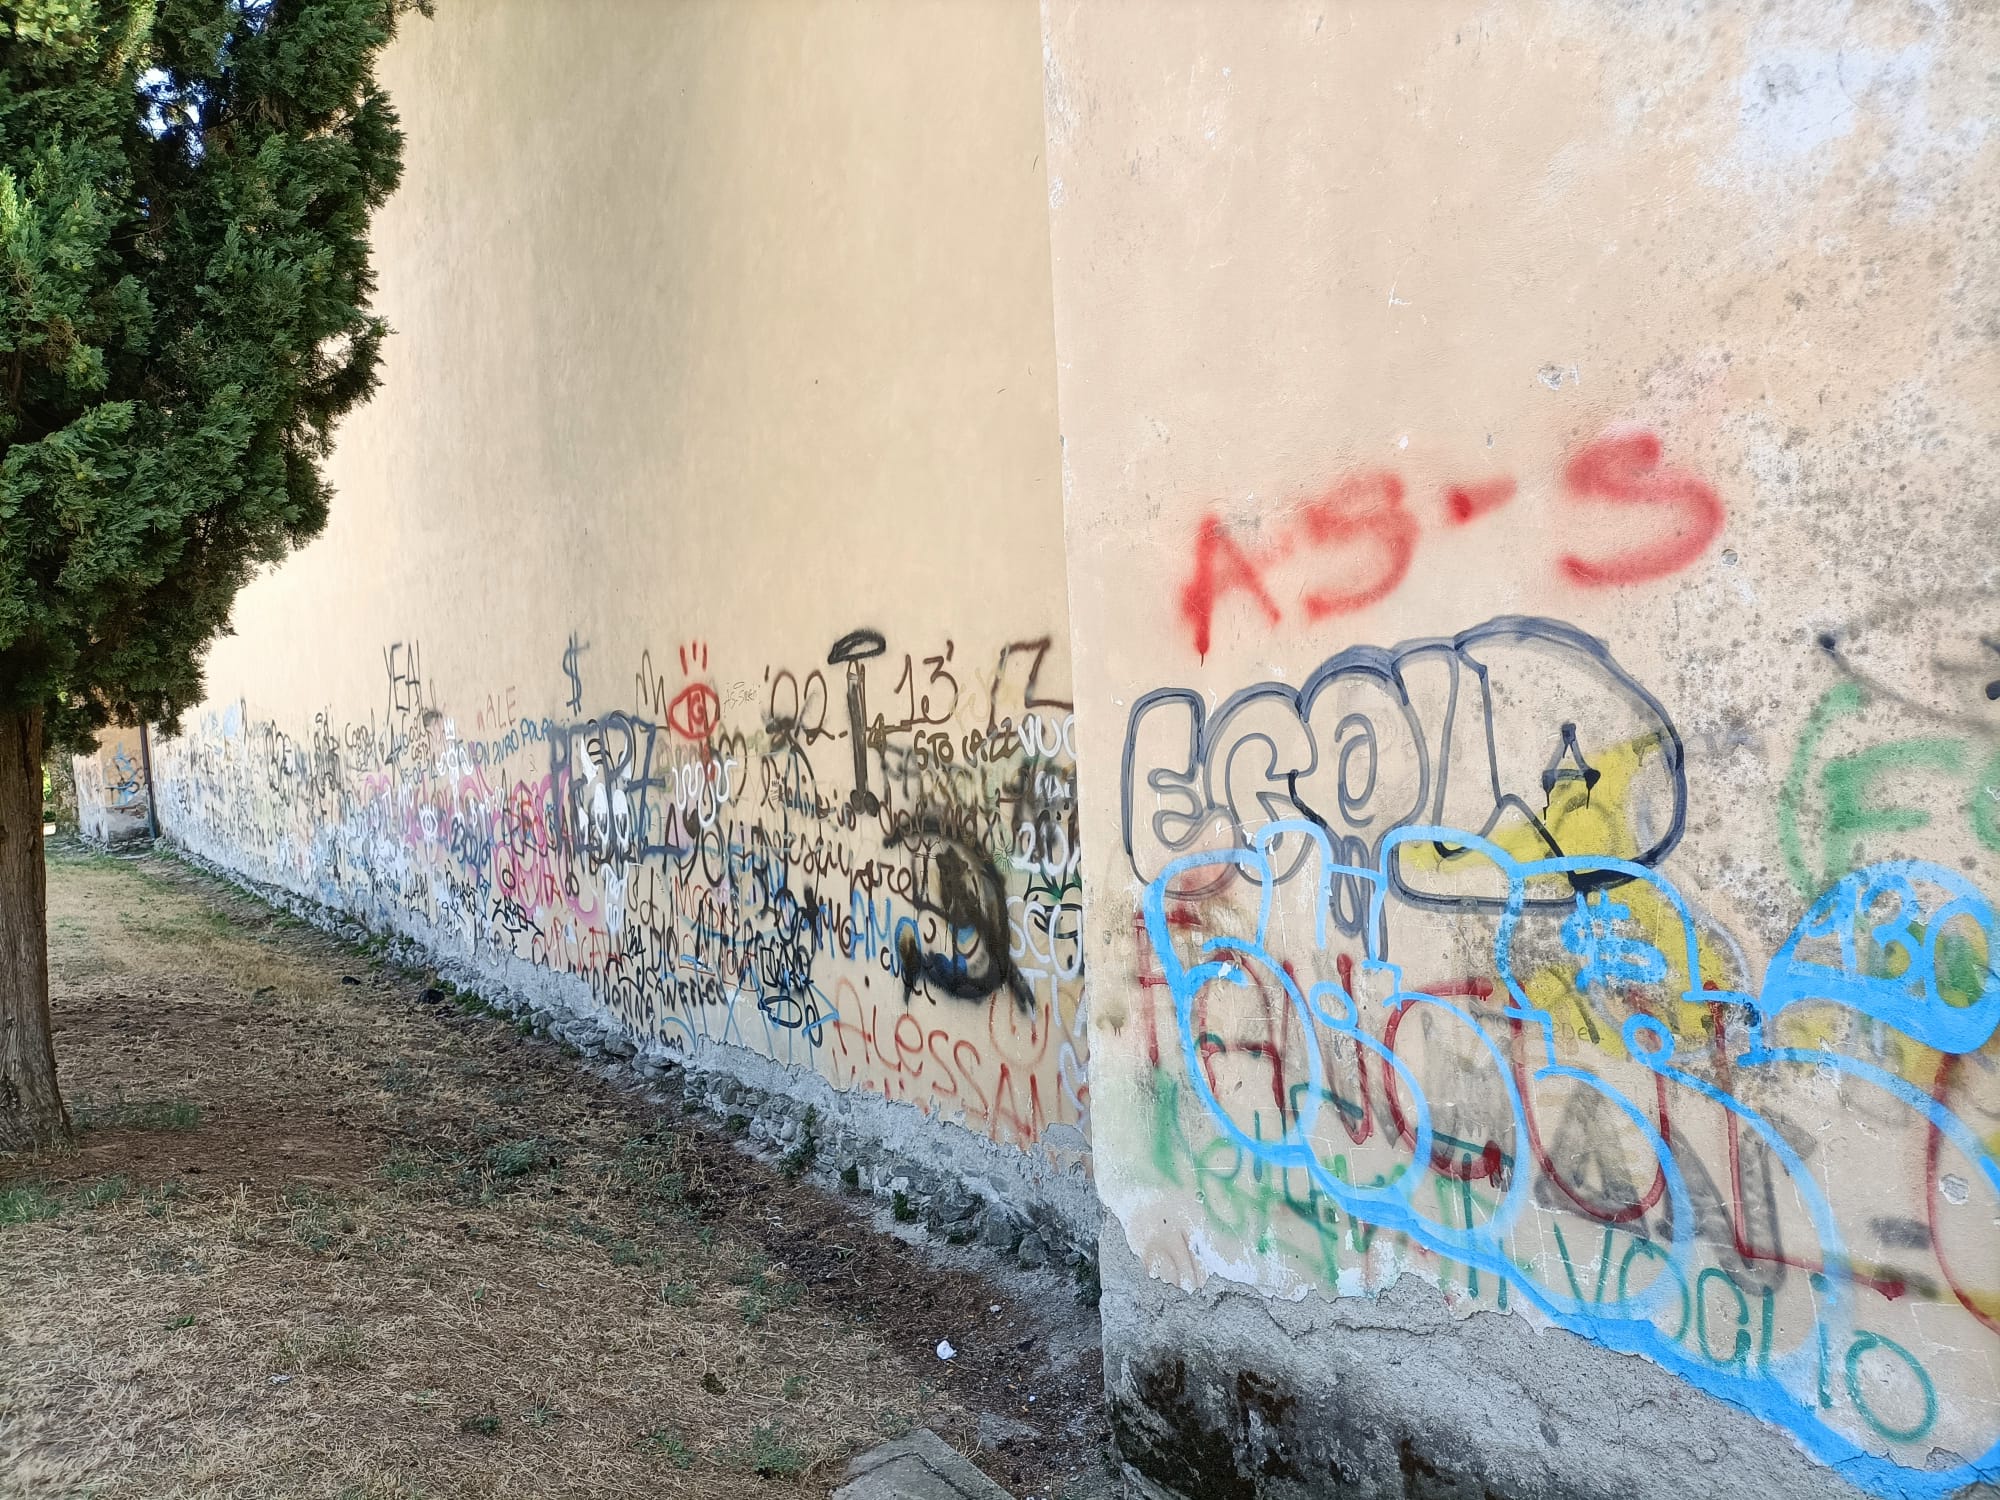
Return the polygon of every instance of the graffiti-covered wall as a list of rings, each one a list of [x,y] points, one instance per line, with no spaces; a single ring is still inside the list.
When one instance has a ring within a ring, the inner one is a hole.
[[[118,845],[151,837],[150,795],[146,780],[147,744],[139,727],[113,727],[101,731],[92,754],[70,756],[76,794],[77,830],[84,838],[103,845]]]
[[[1048,5],[1046,106],[1083,806],[1096,1174],[1104,1203],[1107,1372],[1125,1460],[1178,1495],[1949,1495],[2000,1470],[2000,506],[1991,445],[2000,406],[1994,15],[1965,5],[1427,5],[1108,5]]]
[[[327,535],[247,591],[208,666],[209,700],[158,753],[162,824],[192,852],[425,943],[442,961],[596,1020],[619,1049],[755,1073],[821,1102],[872,1098],[903,1106],[910,1154],[971,1163],[992,1191],[1037,1202],[1093,1233],[1069,639],[1062,554],[1036,13],[1020,6],[597,5],[587,28],[564,5],[493,0],[406,29],[386,67],[409,139],[406,182],[379,221],[380,308],[396,328],[384,391],[344,429],[331,474],[340,494]]]
[[[1204,1496],[1952,1496],[2000,1479],[2000,491],[1993,477],[2000,303],[1991,8],[1956,4],[1472,4],[598,4],[585,30],[561,6],[492,0],[408,29],[387,70],[410,135],[408,178],[380,224],[381,308],[397,328],[385,391],[343,431],[329,533],[248,591],[209,665],[210,698],[153,757],[162,826],[195,854],[424,943],[439,962],[583,1018],[643,1064],[674,1056],[841,1110],[907,1153],[1101,1237],[1107,1372],[1121,1456],[1158,1493]]]

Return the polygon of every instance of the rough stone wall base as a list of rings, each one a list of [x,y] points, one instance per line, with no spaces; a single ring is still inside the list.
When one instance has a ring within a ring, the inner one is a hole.
[[[1044,1161],[880,1095],[835,1090],[824,1078],[739,1047],[705,1040],[692,1049],[670,1049],[656,1039],[636,1037],[575,978],[511,958],[458,959],[427,935],[375,931],[353,914],[239,872],[165,838],[160,849],[330,933],[374,947],[403,966],[437,973],[451,994],[533,1025],[588,1057],[624,1067],[661,1085],[677,1078],[685,1100],[736,1126],[751,1146],[830,1187],[873,1195],[891,1203],[897,1216],[955,1244],[979,1244],[1026,1267],[1065,1263],[1094,1297],[1099,1205],[1088,1177],[1058,1172]]]
[[[1117,1448],[1134,1487],[1157,1500],[1606,1500],[1858,1500],[1860,1492],[1751,1415],[1702,1394],[1645,1360],[1610,1352],[1562,1330],[1537,1331],[1522,1318],[1489,1312],[1453,1319],[1437,1289],[1409,1275],[1379,1297],[1274,1301],[1214,1279],[1194,1295],[1148,1277],[1112,1220],[1100,1246],[1107,1388]]]

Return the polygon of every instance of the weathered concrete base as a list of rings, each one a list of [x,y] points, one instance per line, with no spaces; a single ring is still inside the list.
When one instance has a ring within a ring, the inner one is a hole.
[[[1095,1243],[1044,1196],[1021,1192],[1003,1146],[872,1095],[841,1096],[815,1077],[802,1089],[800,1073],[732,1047],[705,1052],[706,1067],[689,1066],[681,1076],[684,1102],[740,1129],[749,1144],[829,1186],[889,1201],[902,1221],[921,1224],[933,1235],[955,1245],[978,1245],[1029,1270],[1058,1263],[1077,1269],[1081,1280],[1094,1275]],[[658,1077],[675,1064],[644,1055],[632,1060],[639,1071]],[[942,1152],[928,1135],[949,1130]]]
[[[1537,1331],[1521,1318],[1491,1313],[1455,1320],[1436,1289],[1408,1276],[1379,1297],[1274,1301],[1214,1279],[1194,1295],[1148,1277],[1113,1222],[1100,1245],[1107,1386],[1116,1441],[1129,1477],[1147,1494],[1193,1500],[1600,1500],[1858,1500],[1859,1492],[1758,1419],[1696,1391],[1646,1360],[1612,1353],[1564,1331]]]
[[[153,836],[146,810],[143,806],[131,807],[110,807],[94,802],[83,805],[80,811],[77,833],[82,840],[98,849],[132,849],[150,842]]]
[[[833,1500],[1011,1500],[1007,1492],[927,1429],[919,1429],[905,1437],[880,1446],[851,1460],[845,1473],[848,1481],[833,1492]]]
[[[621,1064],[650,1080],[679,1077],[685,1101],[726,1121],[738,1116],[747,1141],[780,1157],[793,1153],[797,1168],[830,1186],[869,1193],[950,1243],[981,1245],[1030,1269],[1059,1262],[1075,1269],[1080,1282],[1092,1284],[1101,1211],[1089,1178],[879,1095],[837,1090],[816,1073],[687,1031],[686,1041],[636,1036],[577,979],[473,943],[456,933],[411,931],[406,923],[368,922],[359,913],[259,879],[167,838],[160,848],[328,932],[383,948],[400,963],[435,971],[458,992],[544,1030],[586,1056]]]

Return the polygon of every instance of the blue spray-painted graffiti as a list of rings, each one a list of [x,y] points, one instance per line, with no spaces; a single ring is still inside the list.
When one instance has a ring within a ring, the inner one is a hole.
[[[113,765],[115,774],[108,782],[108,791],[115,807],[129,807],[138,800],[141,789],[141,768],[129,753],[121,739],[115,746],[113,752]]]
[[[1955,871],[1914,860],[1881,864],[1851,873],[1814,905],[1773,958],[1757,988],[1728,988],[1707,975],[1698,917],[1669,880],[1645,863],[1590,854],[1521,859],[1477,832],[1432,824],[1389,830],[1373,864],[1344,864],[1327,829],[1309,818],[1267,822],[1241,847],[1183,855],[1162,867],[1143,895],[1144,924],[1174,1008],[1187,1087],[1221,1140],[1274,1175],[1302,1174],[1336,1210],[1491,1278],[1555,1324],[1619,1351],[1635,1353],[1791,1432],[1807,1450],[1865,1489],[1915,1500],[2000,1476],[2000,1447],[1987,1420],[1983,1447],[1899,1461],[1894,1446],[1939,1440],[1940,1390],[1918,1352],[1860,1319],[1862,1291],[1887,1285],[1845,1243],[1824,1167],[1809,1163],[1796,1127],[1764,1101],[1793,1087],[1873,1091],[1934,1163],[1948,1147],[1992,1194],[2000,1197],[2000,1162],[1947,1103],[1864,1056],[1799,1040],[1839,1032],[1838,1014],[1956,1058],[1982,1047],[2000,1026],[2000,917]],[[1819,1248],[1807,1277],[1748,1284],[1708,1256],[1689,1143],[1666,1129],[1668,1095],[1706,1102],[1729,1121],[1732,1162],[1739,1132],[1769,1155]],[[1588,1095],[1645,1155],[1660,1191],[1638,1211],[1585,1214],[1604,1238],[1593,1279],[1519,1160],[1537,1136],[1529,1095],[1555,1090]],[[1437,1113],[1416,1069],[1393,1046],[1395,1020],[1429,1011],[1496,1083],[1510,1149],[1487,1157],[1496,1194],[1457,1223],[1425,1211],[1441,1176]],[[1498,1007],[1478,1016],[1459,998],[1406,987],[1390,931],[1413,872],[1419,874],[1481,867],[1505,890],[1490,944]],[[1280,997],[1296,1084],[1280,1091],[1279,1129],[1266,1133],[1262,1108],[1247,1127],[1215,1086],[1216,1006],[1251,991]],[[1531,997],[1522,973],[1552,956],[1531,895],[1546,903],[1564,889],[1571,907],[1555,938],[1575,983],[1658,1098],[1654,1111],[1599,1071],[1560,1061],[1556,1016]],[[1402,1163],[1363,1182],[1351,1168],[1333,1076],[1335,1052],[1373,1058],[1408,1130]],[[1636,992],[1677,976],[1675,1002],[1740,1022],[1713,1032],[1718,1048],[1734,1037],[1723,1086],[1676,1059],[1680,1040],[1663,1003],[1647,1008]],[[1174,918],[1175,891],[1211,890],[1232,874],[1256,895],[1255,931],[1197,936]],[[1336,956],[1340,884],[1367,893],[1359,963]],[[1531,1057],[1517,1067],[1481,1021],[1511,1030]],[[1648,928],[1631,921],[1637,891],[1672,917]],[[1386,1040],[1364,1024],[1364,1009],[1378,1005],[1392,1023]],[[1957,1299],[1991,1328],[1978,1298],[1959,1290]]]

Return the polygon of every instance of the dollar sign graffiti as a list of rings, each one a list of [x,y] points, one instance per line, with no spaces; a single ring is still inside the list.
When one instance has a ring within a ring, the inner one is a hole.
[[[572,633],[563,657],[562,669],[570,684],[570,692],[566,706],[572,714],[580,713],[582,706],[582,687],[578,663],[581,650],[588,649],[580,645],[576,635]]]

